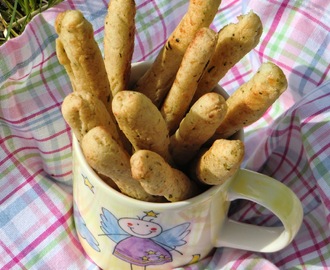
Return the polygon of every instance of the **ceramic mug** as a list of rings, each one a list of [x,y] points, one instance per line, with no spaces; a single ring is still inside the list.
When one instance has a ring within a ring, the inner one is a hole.
[[[153,203],[136,200],[120,193],[103,182],[87,163],[80,147],[73,135],[73,182],[74,218],[79,239],[85,251],[98,266],[105,270],[144,269],[148,270],[159,269],[166,270],[195,263],[209,255],[215,247],[229,247],[259,252],[275,252],[287,246],[295,236],[299,229],[302,222],[303,213],[300,201],[290,189],[278,181],[268,176],[240,168],[236,175],[222,185],[211,187],[204,192],[188,200],[171,203]],[[252,201],[265,207],[277,216],[282,223],[281,227],[266,227],[242,223],[229,219],[227,215],[230,203],[237,199],[244,199]],[[133,64],[131,80],[135,81],[144,73],[150,64],[146,63]],[[243,140],[242,130],[235,136]]]

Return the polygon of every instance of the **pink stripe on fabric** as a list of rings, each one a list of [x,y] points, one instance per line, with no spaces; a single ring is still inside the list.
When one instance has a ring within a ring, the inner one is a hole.
[[[303,104],[310,104],[318,100],[323,100],[321,99],[325,98],[329,96],[330,98],[330,93],[326,93],[320,96],[317,96],[317,97],[313,99],[308,101],[305,103]]]
[[[139,9],[147,5],[151,2],[154,2],[150,0],[146,0],[148,1],[144,1],[140,4],[138,4],[136,8]]]
[[[252,70],[247,71],[249,72],[241,73],[239,72],[237,68],[236,70],[234,66],[231,70],[235,72],[234,73],[236,76],[231,80],[226,81],[226,83],[223,83],[222,86],[225,86],[230,85],[235,82],[240,81],[240,83],[244,83],[245,81],[245,79],[244,78],[252,73]]]
[[[54,52],[50,54],[47,58],[42,61],[37,63],[36,65],[32,66],[32,69],[34,69],[40,66],[40,65],[47,64],[48,61],[55,56],[56,56],[56,52]],[[29,72],[20,77],[14,77],[16,78],[9,77],[8,80],[11,81],[18,81],[23,80],[31,75],[31,72]],[[30,27],[33,32],[33,28],[29,23],[29,29]],[[20,73],[15,73],[14,76],[16,76]],[[35,36],[35,33],[34,34]]]
[[[18,153],[25,150],[38,150],[38,148],[36,147],[24,147],[16,149],[13,151],[8,151],[7,154],[6,158],[3,159],[0,163],[0,165],[3,165],[6,161],[11,160],[12,160],[13,164],[17,164],[19,161],[16,159],[15,158],[17,153]],[[13,161],[15,160],[16,162]]]
[[[299,128],[298,127],[294,125],[295,116],[295,112],[293,112],[290,120],[290,124],[288,128],[287,129],[287,139],[285,145],[285,150],[284,150],[282,155],[285,156],[286,156],[288,151],[289,151],[290,147],[289,147],[292,136],[293,131],[295,130],[299,130]],[[282,166],[284,159],[282,159],[280,163],[276,166],[278,167],[273,168],[273,171],[276,172]],[[267,143],[266,145],[266,155],[269,156],[271,155],[267,146]]]
[[[140,48],[142,57],[141,60],[137,60],[140,61],[145,60],[145,51],[142,40],[141,39],[139,35],[139,33],[135,33],[136,40],[138,41],[139,47]]]
[[[0,119],[6,121],[8,123],[12,124],[16,124],[23,123],[30,119],[34,118],[39,115],[43,115],[45,112],[50,111],[55,108],[58,108],[60,104],[60,103],[57,104],[49,106],[48,107],[43,109],[44,110],[40,110],[36,113],[32,113],[34,114],[29,115],[18,120],[13,120],[2,117],[0,117]]]
[[[20,270],[25,270],[25,269],[27,270],[26,266],[25,268],[24,266],[20,261],[20,260],[15,257],[13,253],[12,253],[10,248],[7,248],[7,247],[1,240],[0,238],[0,245],[3,249],[5,251],[6,255],[11,257],[15,264],[16,266],[17,264],[20,268]],[[3,269],[5,270],[5,268],[1,268]],[[1,258],[0,260],[1,262]]]
[[[326,69],[324,71],[322,76],[321,77],[319,85],[320,85],[324,82],[328,75],[330,70],[330,65],[327,65]]]
[[[146,53],[143,42],[142,41],[138,32],[135,33],[135,36],[138,43],[141,51],[141,55],[140,59],[137,59],[137,61],[142,61],[146,60],[149,56],[162,49],[164,45],[168,38],[167,30],[162,14],[159,9],[156,3],[153,2],[155,1],[146,1],[136,7],[139,9],[149,4],[150,3],[152,3],[157,13],[161,19],[162,28],[164,29],[163,40],[164,40],[160,45],[156,46],[150,50],[146,55]]]
[[[17,153],[28,150],[38,150],[35,152],[39,152],[43,154],[49,154],[61,152],[63,150],[65,150],[71,147],[70,145],[66,145],[62,147],[55,150],[49,151],[43,151],[38,147],[26,146],[28,147],[23,147],[13,150],[15,151],[7,152],[7,157],[3,159],[0,163],[0,165],[4,164],[7,161],[11,159],[16,156]]]
[[[310,12],[305,12],[304,10],[293,5],[290,5],[290,1],[288,4],[289,7],[295,11],[296,11],[302,14],[306,17],[308,18],[319,26],[323,27],[326,31],[330,32],[330,26],[325,24],[318,18],[316,18],[310,15],[312,13]],[[276,1],[270,0],[270,2],[277,3]]]
[[[164,30],[164,32],[163,39],[166,40],[168,39],[167,33],[167,29],[165,24],[164,22],[164,18],[158,7],[158,6],[153,0],[152,2],[159,17],[162,25],[162,27]]]
[[[104,31],[104,26],[103,26],[99,28],[95,30],[94,31],[94,35],[95,35]]]
[[[323,145],[323,147],[321,148],[310,157],[310,161],[311,160],[317,159],[319,155],[325,152],[326,154],[326,150],[330,148],[330,143],[326,143],[328,144]],[[320,135],[323,135],[316,138],[321,139],[323,138],[325,140],[329,138],[329,134],[327,133],[323,133]]]
[[[267,46],[260,46],[260,50],[257,51],[257,55],[258,54],[265,60],[271,61],[272,62],[282,68],[293,74],[297,75],[303,79],[312,83],[316,86],[318,86],[321,82],[322,81],[318,82],[316,81],[311,77],[303,73],[298,70],[292,68],[292,65],[288,65],[283,62],[279,61],[278,60],[264,54],[265,53],[261,51],[261,48],[267,49]],[[263,62],[265,62],[264,60]],[[325,74],[327,74],[326,72]]]
[[[315,250],[318,254],[318,258],[319,256],[320,260],[324,267],[326,266],[324,263],[324,258],[321,252],[320,251],[321,244],[323,241],[324,245],[322,246],[326,246],[329,244],[329,240],[326,239],[320,242],[317,242],[316,239],[316,235],[314,234],[313,227],[312,229],[308,222],[304,221],[303,222],[308,230],[308,231],[311,236],[311,240],[312,240],[314,244],[311,248],[310,246],[308,253],[315,252]],[[308,250],[307,248],[306,250]]]
[[[299,267],[303,267],[300,269],[308,269],[306,266],[306,261],[304,262],[302,258],[307,255],[307,256],[316,253],[314,252],[320,253],[320,249],[323,247],[327,247],[330,243],[328,240],[325,239],[320,242],[319,241],[316,249],[314,245],[312,245],[306,248],[298,248],[297,244],[293,241],[291,244],[296,252],[297,253],[291,253],[290,255],[283,258],[277,262],[276,263],[278,267],[285,265],[290,262],[294,261],[298,259],[300,263]],[[325,268],[322,269],[328,269],[324,262],[323,258],[322,263]],[[312,236],[311,240],[315,240]],[[286,253],[281,253],[284,254]]]
[[[274,17],[276,18],[273,22],[269,29],[268,33],[266,34],[261,43],[260,50],[260,52],[263,58],[267,55],[264,52],[267,47],[267,45],[272,37],[272,35],[276,30],[280,22],[284,12],[290,0],[285,0],[287,1],[283,1],[280,6]],[[277,1],[276,4],[279,4]]]
[[[312,122],[314,118],[315,118],[323,113],[324,113],[330,110],[330,106],[326,107],[325,107],[320,110],[315,112],[311,115],[306,118],[301,124],[302,128],[303,127],[307,125],[311,122]],[[324,96],[329,96],[330,93],[326,95]],[[317,99],[314,100],[314,101],[315,102]]]
[[[306,269],[305,265],[304,267],[304,262],[302,258],[304,256],[301,253],[299,248],[297,244],[297,241],[294,239],[291,244],[295,252],[294,253],[290,255],[290,260],[288,257],[286,260],[284,259],[283,261],[291,261],[293,258],[293,260],[298,259],[299,262],[302,267],[302,269]]]
[[[17,135],[13,135],[13,134],[8,136],[1,139],[0,140],[0,144],[1,144],[10,139],[16,138],[18,139],[22,139],[30,141],[30,140],[38,142],[46,142],[58,137],[60,137],[62,134],[67,133],[66,130],[61,130],[61,131],[57,133],[51,134],[51,136],[45,137],[41,139],[40,139],[33,137],[25,137]],[[52,153],[61,152],[57,150],[53,150],[55,151],[43,152],[41,153]],[[64,149],[66,148],[62,148],[62,150]],[[1,166],[1,162],[0,164]]]
[[[325,268],[323,269],[328,269],[323,256],[321,252],[321,248],[326,247],[330,244],[330,240],[328,239],[324,239],[321,241],[317,241],[316,238],[317,238],[312,228],[307,221],[303,220],[303,223],[306,227],[309,233],[310,237],[309,239],[314,243],[309,246],[309,247],[304,248],[300,248],[299,257],[295,254],[294,253],[289,255],[289,256],[283,258],[279,261],[276,263],[279,265],[284,265],[289,262],[299,258],[299,262],[305,255],[311,255],[309,254],[317,253],[320,260],[319,260]],[[306,262],[302,262],[302,265],[305,265]],[[296,248],[298,250],[297,245]]]
[[[67,0],[68,3],[71,9],[76,9],[75,4],[76,3],[73,3],[78,1]]]
[[[35,113],[29,115],[18,120],[12,120],[2,117],[0,117],[1,120],[3,120],[8,123],[13,124],[19,124],[24,123],[30,119],[32,119],[36,117],[37,116],[42,115],[47,112],[53,110],[54,108],[58,108],[60,105],[60,103],[53,105],[43,109]]]
[[[61,226],[66,227],[67,227],[67,222],[71,217],[72,211],[72,207],[71,209],[64,214],[63,216],[60,212],[60,214],[59,218],[45,231],[41,234],[25,248],[13,258],[13,261],[9,262],[5,265],[4,264],[4,269],[10,269],[14,266],[16,261],[18,260],[19,261],[23,259],[28,254],[31,252]],[[50,201],[51,200],[47,199],[46,205],[49,205]],[[53,210],[55,206],[53,204],[53,208],[49,207],[49,209]],[[72,241],[77,245],[76,241]]]
[[[236,7],[236,4],[242,2],[239,0],[235,0],[233,1],[229,1],[231,2],[227,4],[229,5],[223,6],[225,5],[220,5],[220,9],[219,9],[218,13],[221,12],[222,12],[229,9],[233,7]]]
[[[43,83],[49,95],[52,99],[54,101],[55,105],[59,106],[61,105],[61,101],[57,101],[57,100],[54,95],[50,88],[46,79],[42,71],[43,71],[43,67],[47,60],[45,60],[44,50],[41,50],[41,60],[42,58],[40,65],[40,76]],[[41,43],[36,32],[34,28],[34,23],[32,26],[31,24],[31,29],[36,39],[37,43],[40,49],[41,47]]]
[[[290,178],[292,176],[290,175],[295,175],[299,177],[302,176],[299,170],[297,169],[298,167],[297,165],[302,161],[305,153],[304,150],[305,149],[301,146],[299,150],[298,158],[295,160],[295,164],[292,163],[290,159],[288,159],[286,153],[281,154],[275,153],[274,152],[274,156],[278,156],[281,160],[281,161],[276,169],[273,170],[273,174],[269,175],[273,177],[274,177],[275,173],[277,172],[279,168],[281,168],[284,162],[284,161],[288,164],[290,165],[291,169],[287,174],[286,176],[282,177],[282,181],[284,181]],[[296,149],[296,152],[298,152],[298,149]]]
[[[0,205],[4,203],[9,199],[14,196],[15,193],[22,189],[23,189],[23,187],[27,185],[32,181],[40,174],[44,171],[41,169],[40,169],[33,174],[28,177],[25,178],[25,181],[24,181],[9,193],[5,197],[0,200]],[[28,173],[24,167],[20,170],[22,170],[22,174],[28,174]]]
[[[102,0],[103,3],[105,7],[108,7],[108,1],[104,0]]]
[[[34,69],[38,67],[43,66],[43,65],[48,63],[48,61],[54,57],[58,58],[57,57],[57,56],[56,52],[51,53],[47,58],[46,58],[36,64],[37,65],[32,66],[32,69]],[[39,46],[41,45],[38,42]],[[34,31],[33,29],[32,27],[32,31]]]
[[[141,55],[142,55],[139,60],[138,58],[137,61],[142,61],[146,60],[149,56],[153,54],[159,50],[162,49],[166,41],[165,41],[159,45],[155,47],[146,54],[144,48],[143,44],[139,36],[140,35],[137,35],[137,39],[140,45],[141,53],[142,51]]]
[[[252,253],[250,252],[245,252],[247,253],[243,253],[243,255],[236,259],[235,263],[232,265],[231,270],[237,269],[241,266],[240,265],[245,263],[245,259],[246,259],[252,255]]]

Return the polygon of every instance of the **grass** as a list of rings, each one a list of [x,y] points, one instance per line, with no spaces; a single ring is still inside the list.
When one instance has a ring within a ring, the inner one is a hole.
[[[0,0],[0,45],[4,44],[8,40],[15,37],[19,36],[24,30],[26,26],[31,20],[34,16],[55,5],[63,1],[61,0]]]

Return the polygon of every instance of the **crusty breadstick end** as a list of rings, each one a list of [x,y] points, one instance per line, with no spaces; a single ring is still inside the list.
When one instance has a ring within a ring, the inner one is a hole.
[[[184,54],[187,48],[199,29],[203,27],[209,27],[215,16],[218,10],[221,0],[190,0],[187,12],[182,19],[179,24],[171,34],[166,43],[155,60],[150,69],[146,72],[144,76],[139,79],[136,86],[136,90],[143,93],[151,99],[154,104],[159,108],[163,101],[175,78],[175,76],[178,70]]]
[[[139,181],[145,190],[149,193],[154,195],[163,196],[168,200],[172,202],[177,201],[184,200],[196,194],[196,187],[192,181],[181,171],[171,167],[161,156],[154,152],[147,150],[139,150],[132,155],[130,161],[133,178]]]
[[[235,133],[242,128],[247,126],[260,119],[267,110],[279,97],[287,88],[287,80],[284,73],[278,66],[271,62],[264,62],[260,67],[257,73],[247,82],[238,88],[227,100],[228,110],[224,119],[221,123],[212,139],[223,138],[227,138]]]
[[[176,75],[175,80],[165,99],[165,100],[160,110],[165,121],[170,134],[171,135],[175,132],[188,109],[197,87],[200,79],[208,65],[209,60],[212,56],[215,48],[217,33],[210,29],[205,27],[199,30],[187,49],[184,55],[179,69]]]
[[[215,141],[211,147],[202,154],[197,159],[193,164],[191,168],[192,178],[202,183],[209,185],[219,185],[223,184],[226,180],[230,179],[238,170],[243,160],[244,156],[244,143],[239,140],[230,140],[220,139]]]
[[[219,32],[215,52],[209,63],[207,70],[202,77],[195,94],[193,101],[194,102],[204,94],[211,91],[234,65],[237,63],[259,43],[263,28],[262,23],[258,15],[251,11],[249,13],[238,17],[238,23],[231,23],[222,28]]]
[[[191,161],[205,142],[211,138],[223,119],[227,111],[227,104],[223,96],[215,92],[211,92],[204,95],[193,104],[189,111],[181,122],[179,128],[170,139],[170,152],[175,162],[180,165],[184,165]]]
[[[117,93],[113,100],[112,106],[114,115],[120,128],[126,136],[133,146],[134,150],[145,149],[154,151],[163,157],[168,161],[170,160],[169,147],[169,137],[167,128],[165,122],[156,106],[143,94],[138,92],[125,90]]]
[[[74,91],[84,91],[89,92],[101,100],[105,105],[110,114],[112,113],[111,108],[111,103],[112,97],[103,59],[101,52],[94,38],[94,33],[92,25],[89,21],[86,20],[81,12],[77,10],[69,10],[59,14],[56,19],[55,24],[55,28],[58,35],[57,46],[56,44],[57,53],[60,63],[64,66],[70,78]]]
[[[96,172],[113,180],[123,194],[125,194],[133,198],[145,201],[151,201],[156,202],[161,200],[162,198],[148,194],[142,187],[139,182],[132,178],[130,167],[130,157],[126,151],[119,145],[106,128],[99,126],[90,130],[83,138],[81,145],[85,158],[88,163]]]
[[[80,91],[68,94],[63,101],[61,108],[63,117],[71,128],[76,137],[80,143],[83,137],[88,131],[97,126],[103,126],[109,130],[118,143],[120,139],[115,122],[111,117],[103,103],[89,92]]]

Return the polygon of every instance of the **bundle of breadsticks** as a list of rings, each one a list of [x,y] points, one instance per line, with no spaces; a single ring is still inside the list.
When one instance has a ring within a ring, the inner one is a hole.
[[[80,145],[88,163],[104,181],[124,194],[139,200],[158,202],[168,201],[173,202],[187,199],[201,193],[205,186],[220,185],[232,177],[240,167],[244,156],[244,142],[232,136],[238,131],[258,120],[285,90],[287,86],[287,81],[281,69],[272,62],[263,63],[250,80],[243,84],[227,99],[214,89],[229,70],[258,44],[262,33],[262,24],[259,17],[252,11],[244,15],[239,16],[237,21],[225,26],[216,33],[210,26],[219,8],[221,0],[190,0],[187,11],[160,51],[158,55],[147,71],[133,86],[129,86],[132,58],[134,47],[136,6],[133,0],[110,0],[104,26],[104,56],[96,43],[92,26],[84,17],[80,11],[70,10],[59,14],[55,23],[55,28],[58,35],[56,42],[56,50],[59,61],[65,68],[72,84],[73,91],[64,100],[62,106],[63,117],[71,128]]]

